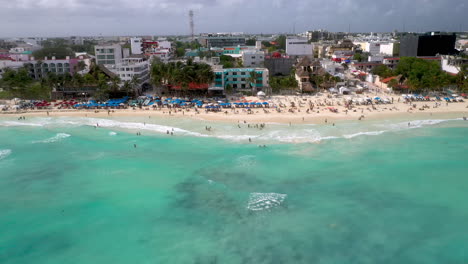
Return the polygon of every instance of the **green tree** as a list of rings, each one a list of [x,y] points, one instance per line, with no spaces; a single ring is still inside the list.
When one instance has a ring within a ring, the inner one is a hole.
[[[378,65],[372,70],[372,74],[377,75],[383,78],[387,78],[393,76],[394,76],[394,74],[392,70],[388,67],[385,65]]]

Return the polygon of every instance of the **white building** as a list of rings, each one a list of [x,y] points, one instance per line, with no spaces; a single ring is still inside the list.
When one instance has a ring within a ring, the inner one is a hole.
[[[387,43],[381,43],[380,48],[380,53],[384,55],[393,56],[397,56],[399,52],[399,43],[395,42],[391,42]]]
[[[149,80],[149,61],[139,57],[130,57],[121,60],[114,65],[106,65],[106,69],[107,68],[114,73],[119,76],[122,82],[127,81],[131,81],[134,76],[137,76],[140,85]]]
[[[142,44],[143,40],[140,38],[134,37],[136,38],[131,38],[130,41],[131,50],[131,54],[139,55],[143,53],[143,48]]]
[[[313,44],[309,44],[307,39],[289,38],[287,39],[286,40],[286,52],[288,55],[295,56],[311,56],[313,57],[314,52],[314,48]]]
[[[366,42],[363,48],[363,51],[370,53],[372,55],[376,55],[380,53],[380,49],[381,43],[379,42]]]
[[[123,57],[122,48],[119,44],[114,44],[112,45],[103,45],[95,46],[96,63],[99,65],[114,65],[118,62],[122,60]]]
[[[454,74],[454,75],[459,73],[463,65],[467,65],[468,63],[468,59],[463,59],[465,58],[459,57],[446,55],[441,57],[441,64],[442,70],[448,73]]]
[[[264,65],[265,56],[264,51],[254,50],[245,50],[241,52],[243,65],[245,67],[263,67]]]
[[[164,49],[171,49],[172,47],[172,43],[170,41],[164,40],[166,41],[158,41],[159,48]]]

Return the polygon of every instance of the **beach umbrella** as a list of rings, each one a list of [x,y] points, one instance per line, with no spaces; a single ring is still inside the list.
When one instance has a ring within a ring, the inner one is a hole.
[[[268,105],[268,102],[264,102],[261,104],[265,105]]]

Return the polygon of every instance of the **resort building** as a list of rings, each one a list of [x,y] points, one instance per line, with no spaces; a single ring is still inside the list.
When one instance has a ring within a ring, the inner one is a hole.
[[[30,76],[36,79],[40,79],[47,76],[48,72],[54,73],[58,75],[65,74],[70,74],[72,75],[79,70],[78,67],[79,61],[84,61],[81,59],[71,59],[68,56],[64,59],[57,59],[53,56],[50,60],[46,57],[42,60],[35,60],[34,57],[31,57],[31,60],[23,62],[25,66],[29,69]]]
[[[216,92],[216,90],[223,91],[227,89],[231,89],[234,91],[242,91],[255,93],[264,89],[269,86],[269,73],[268,69],[264,68],[230,68],[228,69],[222,69],[214,70],[215,76],[214,85],[208,89]]]
[[[99,65],[115,65],[117,61],[118,62],[121,61],[123,57],[123,53],[122,48],[119,44],[114,44],[112,45],[103,45],[95,46],[96,63]]]
[[[149,61],[141,56],[134,55],[127,58],[125,58],[118,62],[114,65],[107,65],[106,68],[114,73],[119,76],[122,82],[127,81],[131,81],[135,75],[138,79],[138,81],[141,85],[149,80]]]

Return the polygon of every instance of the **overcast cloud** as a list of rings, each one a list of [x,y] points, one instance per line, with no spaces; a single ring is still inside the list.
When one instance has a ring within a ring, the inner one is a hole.
[[[443,31],[468,30],[468,4],[467,0],[260,0],[80,0],[0,0],[0,37],[35,36],[106,35],[150,35],[189,34],[188,10],[193,9],[195,13],[195,33],[210,32],[230,32],[263,33],[292,32],[294,27],[296,32],[320,28],[332,31],[347,31],[350,23],[352,32],[376,32],[397,30],[402,31],[404,26],[407,31],[423,31],[438,30]]]

